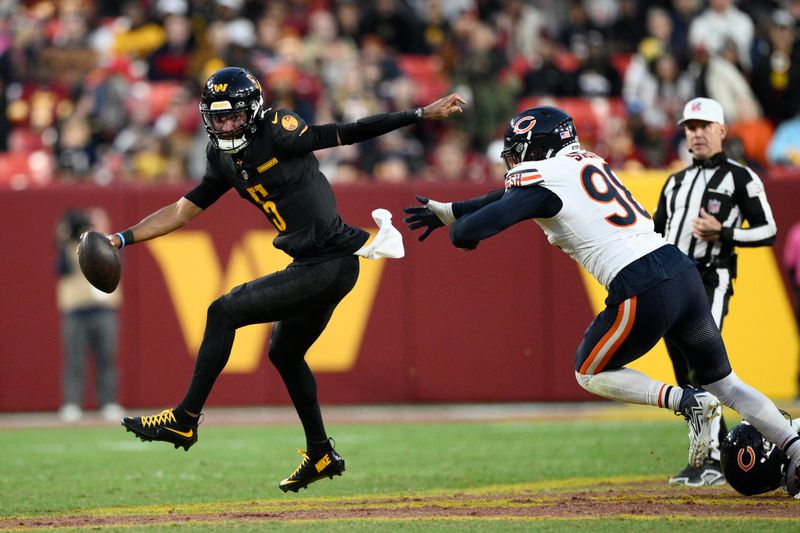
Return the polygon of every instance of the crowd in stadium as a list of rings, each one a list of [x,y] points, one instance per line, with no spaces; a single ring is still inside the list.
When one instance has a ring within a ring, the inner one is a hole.
[[[504,172],[498,143],[508,119],[519,109],[549,102],[574,115],[582,143],[620,169],[669,168],[687,157],[676,121],[686,101],[696,96],[709,96],[722,103],[730,129],[727,153],[757,168],[800,166],[800,0],[369,0],[93,0],[2,0],[0,8],[0,186],[23,187],[56,182],[175,184],[202,177],[207,137],[196,106],[203,83],[212,72],[225,65],[244,66],[256,75],[265,89],[266,106],[291,108],[311,123],[345,122],[378,112],[413,108],[456,90],[469,102],[463,118],[444,124],[423,123],[363,144],[329,149],[318,153],[322,169],[333,182],[432,180],[479,181],[495,179]]]

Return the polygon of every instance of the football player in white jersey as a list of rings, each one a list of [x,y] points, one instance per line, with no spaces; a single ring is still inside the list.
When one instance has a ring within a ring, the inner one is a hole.
[[[703,285],[694,262],[655,232],[652,218],[632,196],[601,157],[581,149],[572,118],[559,108],[535,107],[513,117],[506,130],[502,155],[508,168],[504,188],[461,202],[438,202],[418,195],[419,206],[405,208],[408,229],[426,228],[418,239],[423,240],[435,229],[449,224],[452,245],[466,250],[517,223],[532,219],[544,230],[550,242],[562,249],[594,276],[608,291],[606,307],[588,327],[574,359],[577,383],[590,392],[609,399],[663,408],[682,413],[691,427],[689,458],[697,467],[707,455],[711,439],[709,419],[719,415],[720,403],[735,410],[789,456],[784,486],[791,495],[800,497],[800,437],[770,400],[760,392],[741,381],[731,368],[724,343],[713,319]],[[703,389],[683,388],[662,383],[625,366],[648,352],[663,337],[681,346]]]

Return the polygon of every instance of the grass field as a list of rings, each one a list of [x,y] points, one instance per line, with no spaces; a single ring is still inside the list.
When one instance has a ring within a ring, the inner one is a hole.
[[[668,487],[666,478],[685,464],[685,428],[679,419],[662,413],[648,419],[640,416],[570,417],[560,420],[501,420],[376,423],[329,422],[328,427],[348,465],[344,477],[321,481],[298,494],[282,494],[276,484],[300,462],[294,449],[303,444],[299,424],[223,425],[221,413],[211,416],[200,429],[200,442],[188,453],[163,443],[142,443],[115,426],[3,428],[0,433],[0,529],[180,530],[196,531],[259,530],[304,531],[317,526],[319,531],[574,531],[589,528],[593,531],[672,531],[712,529],[730,531],[800,531],[800,504],[780,491],[754,498],[743,498],[727,487],[695,489]]]

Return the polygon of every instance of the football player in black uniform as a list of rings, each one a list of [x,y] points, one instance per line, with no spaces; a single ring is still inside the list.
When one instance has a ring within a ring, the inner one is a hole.
[[[355,286],[359,271],[358,252],[368,239],[368,232],[344,223],[337,211],[334,195],[325,176],[320,171],[314,150],[363,141],[425,119],[443,119],[460,110],[465,101],[457,94],[451,94],[425,107],[402,112],[377,114],[348,124],[307,125],[301,117],[287,109],[264,109],[260,83],[243,68],[227,67],[215,72],[207,81],[201,97],[200,110],[210,141],[207,147],[207,170],[201,183],[175,203],[161,208],[130,228],[108,237],[117,248],[162,236],[184,226],[231,189],[262,212],[279,233],[272,244],[294,259],[286,269],[239,285],[209,305],[205,331],[188,391],[177,407],[149,416],[124,418],[123,426],[145,441],[168,441],[187,450],[196,442],[199,417],[215,381],[228,361],[236,329],[251,324],[273,322],[268,356],[281,375],[305,431],[307,448],[299,468],[279,485],[282,491],[296,491],[319,479],[342,474],[346,465],[326,434],[318,402],[316,381],[304,358],[307,351],[323,331],[339,301]]]

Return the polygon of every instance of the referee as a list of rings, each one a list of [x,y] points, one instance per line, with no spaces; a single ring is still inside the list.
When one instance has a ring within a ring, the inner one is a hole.
[[[721,146],[727,132],[721,105],[710,98],[695,98],[686,104],[679,125],[683,126],[689,151],[694,155],[692,165],[668,177],[662,192],[654,216],[655,230],[697,262],[717,327],[721,329],[733,291],[732,282],[737,274],[736,246],[751,247],[771,245],[775,240],[776,226],[761,180],[751,169],[726,157]],[[716,485],[725,481],[720,468],[719,441],[728,433],[721,415],[712,419],[712,449],[702,466],[695,468],[689,465],[681,472],[670,479],[670,484],[683,484],[691,486]],[[678,384],[698,386],[678,345],[666,342]],[[745,220],[749,223],[747,228],[742,227]]]

